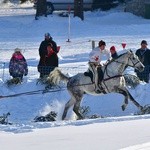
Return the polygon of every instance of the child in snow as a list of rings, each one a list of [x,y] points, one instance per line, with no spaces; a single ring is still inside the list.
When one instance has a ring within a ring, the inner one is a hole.
[[[25,77],[28,73],[28,68],[26,60],[22,54],[21,51],[21,49],[17,48],[16,47],[15,51],[12,56],[10,60],[9,66],[9,70],[10,76],[12,76],[14,78],[19,78],[22,82],[23,76],[24,75]]]

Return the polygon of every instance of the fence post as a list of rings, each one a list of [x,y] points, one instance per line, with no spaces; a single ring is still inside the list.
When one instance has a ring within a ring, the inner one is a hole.
[[[92,40],[92,49],[96,48],[95,47],[95,41]]]
[[[70,15],[71,9],[70,4],[68,7],[68,38],[67,42],[70,42],[70,33],[71,27],[70,29],[71,25],[71,15],[70,17],[71,13]]]
[[[2,80],[4,81],[5,68],[5,61],[3,64],[3,71]]]

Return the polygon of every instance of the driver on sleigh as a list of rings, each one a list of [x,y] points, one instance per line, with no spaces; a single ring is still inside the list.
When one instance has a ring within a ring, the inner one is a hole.
[[[106,44],[102,39],[100,42],[99,40],[98,46],[91,51],[89,55],[89,70],[93,73],[94,77],[95,87],[95,92],[98,93],[102,92],[103,90],[101,86],[101,82],[103,79],[103,72],[101,68],[103,66],[102,61],[101,63],[103,57],[105,56],[106,58],[106,60],[110,60],[111,56],[111,55],[110,51],[109,51],[105,49],[106,45]]]

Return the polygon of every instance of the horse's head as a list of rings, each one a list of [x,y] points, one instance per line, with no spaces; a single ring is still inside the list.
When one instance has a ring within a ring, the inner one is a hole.
[[[128,58],[128,66],[130,66],[140,71],[141,73],[144,69],[144,66],[139,59],[137,55],[135,55],[131,50],[127,52]]]

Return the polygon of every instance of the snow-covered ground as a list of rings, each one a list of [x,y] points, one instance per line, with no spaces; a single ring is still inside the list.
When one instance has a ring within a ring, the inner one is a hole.
[[[39,60],[38,49],[39,46],[44,37],[44,32],[49,32],[53,38],[61,48],[59,55],[59,65],[64,73],[75,74],[78,72],[83,72],[87,69],[88,55],[91,50],[91,41],[95,40],[97,45],[97,42],[102,39],[106,41],[108,50],[113,45],[117,48],[118,52],[122,50],[121,43],[127,43],[126,49],[132,48],[134,50],[140,47],[141,40],[146,39],[150,44],[150,29],[149,27],[150,21],[133,15],[129,13],[122,12],[122,7],[117,8],[106,12],[84,12],[85,20],[83,21],[76,17],[75,19],[71,13],[71,31],[70,38],[71,42],[66,42],[68,38],[68,18],[58,16],[58,12],[54,12],[54,14],[46,18],[42,16],[38,21],[34,19],[35,11],[32,7],[32,4],[28,3],[23,5],[11,4],[0,5],[0,63],[1,67],[0,72],[0,95],[4,96],[44,89],[44,85],[37,84],[37,80],[39,76],[37,69],[37,65]],[[133,114],[137,112],[137,108],[130,102],[126,110],[122,112],[121,107],[123,100],[123,96],[116,94],[110,94],[102,96],[97,96],[85,95],[81,106],[89,106],[90,110],[89,114],[97,114],[105,117],[91,120],[87,119],[78,121],[74,120],[74,115],[71,109],[66,121],[61,121],[61,117],[64,106],[70,97],[67,91],[51,92],[43,94],[41,93],[33,95],[23,95],[15,97],[3,98],[0,99],[0,116],[4,113],[10,112],[9,121],[13,123],[13,125],[0,125],[0,141],[1,149],[10,150],[10,149],[21,150],[27,149],[32,150],[50,149],[57,150],[80,150],[84,149],[91,150],[115,150],[119,149],[130,150],[135,150],[139,149],[146,150],[150,150],[150,135],[149,131],[150,115],[134,116]],[[19,85],[8,87],[5,83],[10,77],[8,73],[8,64],[13,51],[17,47],[22,48],[24,56],[26,57],[29,67],[29,73],[27,77],[25,77],[23,83]],[[142,83],[134,89],[129,89],[134,98],[143,106],[150,103],[149,84]],[[34,123],[33,120],[37,115],[44,115],[50,112],[52,110],[58,112],[57,121],[48,123]],[[5,62],[5,72],[3,72],[3,66]],[[132,69],[127,70],[133,73]]]

